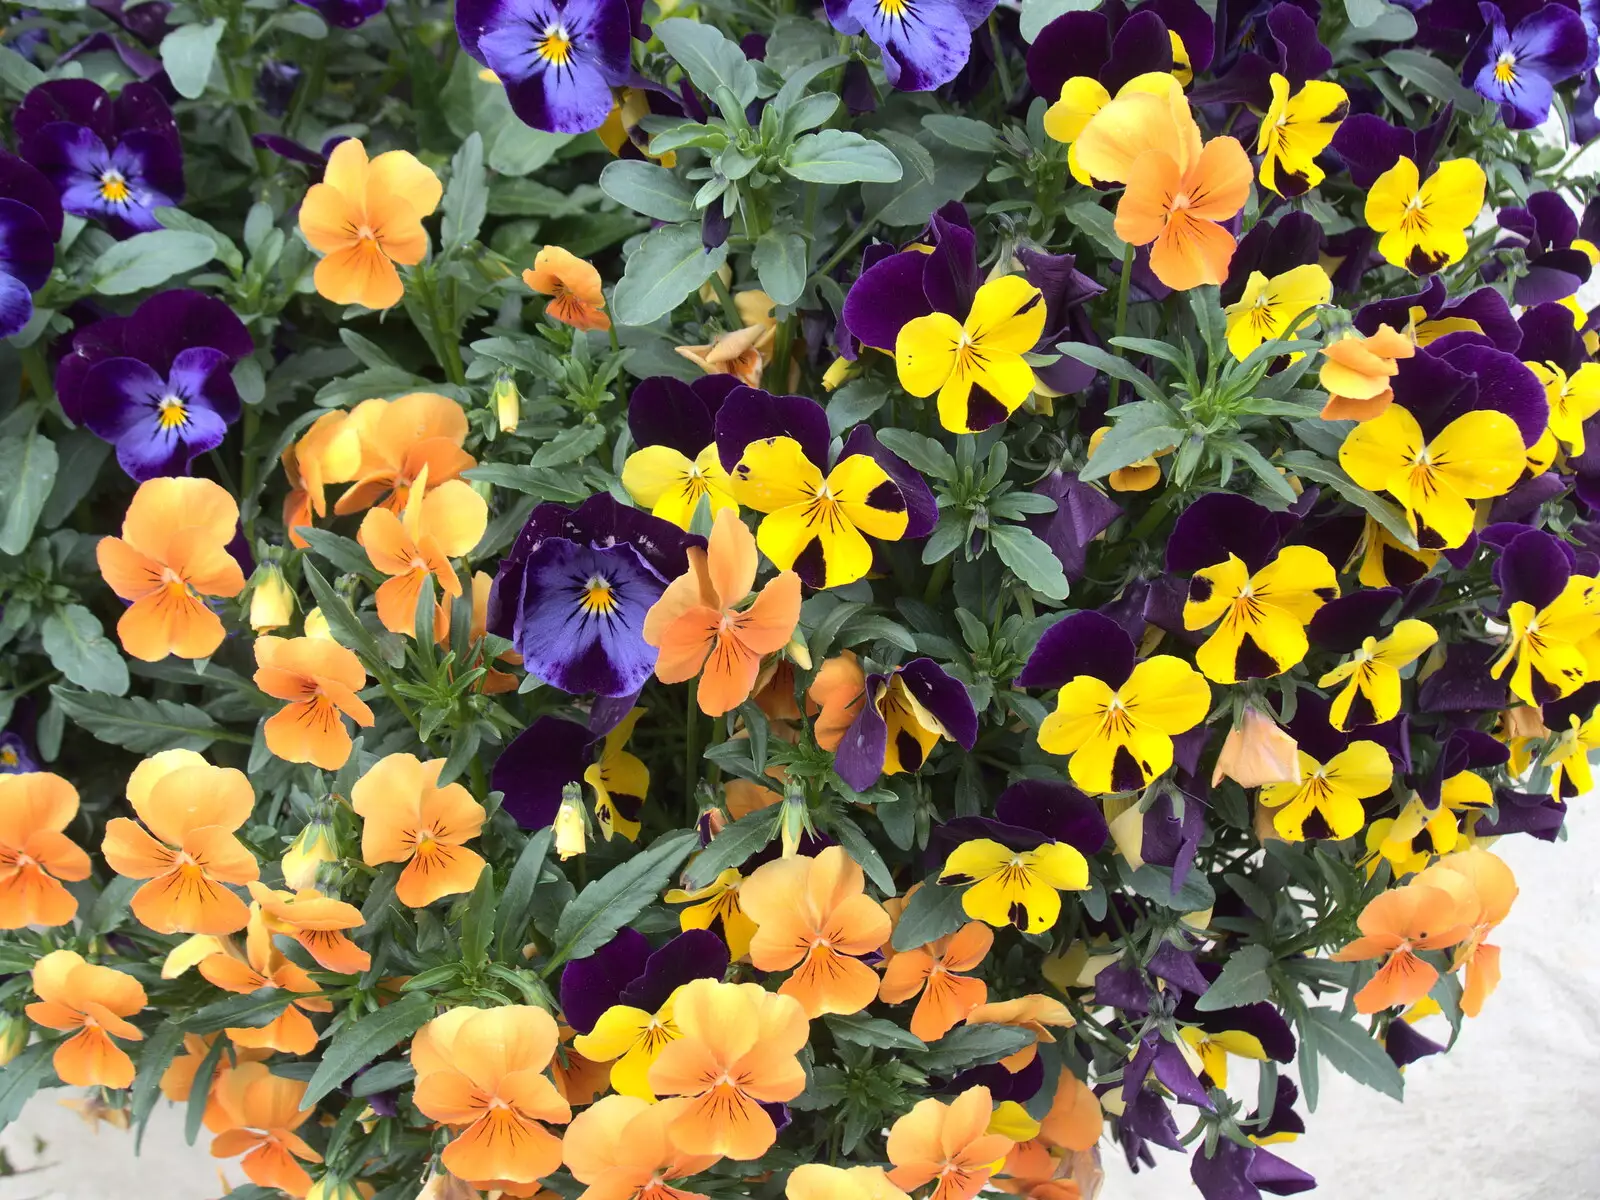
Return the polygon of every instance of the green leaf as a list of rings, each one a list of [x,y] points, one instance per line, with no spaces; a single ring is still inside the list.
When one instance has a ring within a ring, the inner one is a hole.
[[[449,185],[443,196],[441,236],[444,252],[463,249],[477,238],[487,211],[488,184],[483,162],[483,142],[480,134],[475,130],[464,141],[452,159]]]
[[[488,166],[498,174],[518,178],[528,175],[549,163],[561,149],[573,140],[573,135],[552,133],[532,128],[523,124],[520,120],[512,120],[505,123],[494,137],[487,156]]]
[[[555,437],[540,447],[531,460],[530,466],[535,469],[555,467],[580,461],[588,456],[606,440],[607,428],[599,424],[580,424],[564,429]]]
[[[823,1019],[836,1039],[871,1048],[915,1051],[926,1050],[928,1044],[891,1021],[859,1012],[848,1016],[830,1015]]]
[[[1080,478],[1086,481],[1099,480],[1118,470],[1173,449],[1184,441],[1184,432],[1170,425],[1143,427],[1118,423],[1105,437],[1080,472]]]
[[[209,236],[191,231],[162,229],[137,234],[108,248],[95,261],[90,270],[89,286],[98,294],[110,296],[129,295],[158,285],[172,278],[203,266],[215,256],[216,247]],[[174,35],[189,27],[181,27]]]
[[[999,149],[1000,141],[998,134],[989,124],[981,120],[949,114],[936,113],[923,116],[921,125],[941,141],[955,148],[985,154],[993,154]]]
[[[656,164],[637,160],[619,159],[605,165],[599,176],[599,186],[606,195],[627,207],[653,219],[673,223],[689,221],[695,216],[694,191],[671,171]]]
[[[0,552],[15,556],[23,553],[32,539],[35,527],[55,482],[58,466],[58,456],[54,444],[34,427],[24,434],[0,439],[0,515]]]
[[[91,611],[81,605],[71,604],[56,610],[45,618],[41,631],[43,645],[53,664],[73,683],[84,689],[120,696],[127,692],[129,681],[127,666],[116,646],[105,637],[101,624]]]
[[[856,133],[832,129],[802,135],[792,144],[782,167],[791,177],[809,182],[828,184],[846,184],[856,182],[892,183],[902,179],[903,170],[900,160],[889,148]]]
[[[183,1042],[184,1032],[181,1022],[170,1018],[163,1022],[139,1050],[137,1074],[130,1095],[130,1118],[135,1134],[135,1149],[139,1147],[150,1114],[160,1093],[159,1085],[162,1076]]]
[[[1388,7],[1386,0],[1344,0],[1344,7],[1351,25],[1360,28],[1370,25],[1380,18]]]
[[[989,536],[1003,563],[1028,587],[1051,599],[1062,600],[1068,596],[1070,588],[1059,559],[1047,544],[1022,525],[1001,524],[990,527]]]
[[[369,671],[378,670],[385,661],[381,648],[373,634],[364,626],[344,599],[309,561],[302,561],[303,576],[311,591],[336,640],[362,658]]]
[[[700,228],[694,224],[667,225],[648,234],[628,258],[623,278],[616,285],[613,295],[613,315],[624,325],[648,325],[668,314],[704,283],[726,261],[728,250],[726,242],[709,252],[703,247]]]
[[[463,477],[469,480],[486,482],[495,487],[507,489],[533,496],[541,500],[554,500],[575,504],[586,498],[591,492],[579,480],[575,480],[572,472],[521,464],[487,463],[463,472]]]
[[[53,1073],[52,1059],[55,1043],[40,1041],[26,1048],[0,1071],[0,1129],[4,1129],[18,1117],[26,1104]]]
[[[805,90],[814,79],[828,71],[844,65],[849,59],[841,54],[811,60],[801,66],[784,72],[784,82],[771,103],[781,114],[801,103]],[[792,132],[796,127],[789,124],[789,128]]]
[[[883,859],[868,837],[855,822],[848,817],[840,816],[833,820],[830,827],[845,851],[862,869],[875,886],[886,896],[894,896],[897,892],[893,876]]]
[[[204,1116],[210,1105],[211,1085],[223,1054],[230,1051],[230,1040],[225,1037],[216,1037],[199,1065],[193,1078],[185,1113],[185,1140],[189,1145],[193,1145],[202,1125]]]
[[[1214,905],[1216,899],[1214,890],[1204,872],[1197,869],[1190,869],[1181,888],[1173,889],[1173,869],[1147,863],[1135,870],[1129,870],[1126,863],[1118,859],[1118,869],[1125,883],[1138,894],[1176,912],[1185,913],[1202,911]]]
[[[1023,38],[1031,44],[1046,25],[1068,12],[1092,10],[1098,6],[1098,0],[1022,0],[1019,25]]]
[[[1307,1010],[1310,1025],[1317,1030],[1316,1045],[1321,1054],[1337,1071],[1396,1100],[1403,1099],[1404,1084],[1400,1071],[1372,1035],[1351,1017],[1328,1008],[1312,1007]]]
[[[957,465],[952,455],[935,439],[897,428],[886,428],[878,431],[879,442],[922,474],[939,479],[953,479],[957,473]]]
[[[698,835],[693,829],[666,834],[644,850],[586,886],[563,911],[554,936],[554,948],[543,973],[547,975],[567,960],[586,957],[612,938],[619,928],[633,920],[644,908],[656,900],[673,875],[698,842]]]
[[[212,241],[215,258],[235,274],[241,274],[244,268],[243,256],[232,239],[208,223],[178,208],[164,207],[156,209],[154,215],[164,228],[182,230],[197,233],[207,237]]]
[[[1233,952],[1224,965],[1219,976],[1196,1002],[1196,1009],[1208,1012],[1269,1000],[1272,992],[1272,982],[1269,972],[1275,960],[1270,948],[1262,945],[1246,945]]]
[[[1431,55],[1415,49],[1395,49],[1383,56],[1382,62],[1396,74],[1415,86],[1422,94],[1440,101],[1450,101],[1467,114],[1474,114],[1482,108],[1482,99],[1475,91],[1463,85],[1455,70]]]
[[[762,289],[779,305],[789,305],[799,300],[804,289],[808,271],[808,254],[806,241],[798,233],[769,230],[758,239],[753,254],[753,260]]]
[[[206,23],[181,25],[171,31],[161,42],[159,53],[174,89],[185,99],[198,99],[204,92],[216,60],[218,46],[227,24],[226,20],[219,18]]]
[[[363,547],[354,540],[326,529],[319,529],[308,526],[300,526],[301,532],[311,552],[323,559],[340,574],[354,574],[376,584],[382,582],[382,577],[372,565]]]
[[[1121,379],[1132,384],[1136,391],[1148,401],[1165,406],[1168,393],[1148,375],[1126,360],[1094,345],[1078,342],[1063,342],[1056,345],[1055,349],[1067,356],[1116,378]]]
[[[58,439],[56,445],[59,461],[49,495],[38,520],[47,528],[55,528],[67,520],[95,483],[111,449],[111,445],[84,428],[67,432]]]
[[[654,30],[673,59],[681,65],[695,86],[707,96],[714,97],[718,87],[726,87],[742,109],[755,99],[758,89],[758,73],[737,43],[726,37],[715,27],[683,18],[673,18],[654,24]]]
[[[129,914],[129,904],[133,895],[142,885],[142,881],[116,876],[110,879],[91,904],[82,918],[84,929],[91,934],[102,934],[111,931]]]
[[[461,941],[463,960],[470,966],[480,966],[486,961],[495,927],[497,898],[493,880],[493,870],[486,865],[481,871],[461,921]]]
[[[53,685],[50,691],[66,717],[100,740],[142,754],[151,754],[168,749],[204,750],[223,732],[205,711],[193,705],[161,699],[73,691],[60,685]]]
[[[265,987],[250,993],[231,995],[202,1007],[182,1021],[184,1031],[199,1034],[215,1033],[229,1027],[259,1028],[269,1024],[280,1015],[294,996],[277,987]]]
[[[321,1062],[308,1084],[299,1106],[302,1111],[309,1110],[323,1097],[365,1065],[410,1037],[432,1017],[435,1006],[433,999],[422,993],[413,993],[367,1015],[335,1036],[322,1052]]]
[[[415,1071],[409,1062],[401,1060],[392,1060],[377,1064],[364,1071],[351,1083],[350,1090],[352,1096],[368,1096],[379,1093],[404,1088],[415,1080]]]
[[[959,1025],[925,1051],[915,1054],[912,1060],[918,1068],[928,1074],[946,1077],[975,1066],[996,1062],[1035,1043],[1035,1035],[1027,1029],[1001,1024]]]
[[[690,890],[708,886],[725,869],[740,866],[751,856],[771,842],[778,832],[779,806],[773,805],[750,813],[722,829],[694,859],[685,873],[685,883]]]
[[[46,76],[38,67],[9,46],[0,46],[0,80],[11,90],[22,95],[46,80]]]
[[[1371,516],[1405,547],[1416,550],[1417,543],[1404,514],[1397,506],[1356,484],[1339,465],[1308,451],[1292,451],[1278,458],[1279,464],[1298,476],[1330,487]]]
[[[1125,242],[1115,233],[1115,216],[1093,200],[1083,200],[1063,205],[1062,212],[1070,225],[1086,233],[1119,263],[1125,252]]]
[[[965,889],[941,886],[930,879],[912,894],[895,928],[891,944],[896,951],[913,950],[955,932],[969,921],[962,904],[962,896]]]
[[[497,960],[514,960],[518,941],[530,918],[529,908],[553,840],[553,827],[545,827],[528,837],[507,881],[499,903],[495,943]]]

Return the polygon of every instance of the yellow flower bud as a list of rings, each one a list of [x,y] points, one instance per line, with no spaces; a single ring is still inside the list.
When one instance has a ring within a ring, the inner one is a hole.
[[[327,1174],[313,1183],[306,1195],[306,1200],[365,1200],[363,1193],[354,1182],[341,1179],[331,1174]]]
[[[491,398],[497,415],[498,427],[502,433],[512,433],[517,429],[520,416],[520,396],[513,379],[508,375],[501,375],[496,380],[492,390]]]
[[[28,1021],[18,1016],[0,1016],[0,1068],[10,1063],[28,1043],[31,1027]]]
[[[835,359],[826,371],[822,379],[822,385],[825,390],[831,392],[855,376],[859,370],[859,363],[840,357]]]
[[[315,818],[302,829],[284,855],[281,862],[282,872],[287,886],[295,891],[316,888],[321,865],[337,862],[341,857],[334,828],[328,820]]]
[[[564,790],[563,798],[553,824],[555,848],[561,861],[586,852],[587,832],[587,817],[577,784],[568,784]]]
[[[329,640],[334,640],[332,633],[326,618],[319,606],[307,612],[304,621],[304,636]]]
[[[263,566],[257,573],[251,599],[250,624],[257,634],[287,626],[292,619],[295,603],[295,597],[278,565],[270,563]]]

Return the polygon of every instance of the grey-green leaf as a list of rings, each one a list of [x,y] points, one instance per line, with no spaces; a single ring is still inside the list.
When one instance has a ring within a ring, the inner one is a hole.
[[[672,18],[655,24],[654,30],[671,56],[685,69],[694,85],[708,96],[714,96],[719,87],[727,87],[741,108],[749,104],[757,95],[758,81],[756,70],[737,43],[728,38],[713,26],[682,18]]]
[[[464,248],[477,237],[487,210],[488,184],[483,162],[483,144],[481,135],[475,130],[464,141],[452,159],[450,181],[442,202],[443,218],[441,231],[444,250],[449,251]]]
[[[174,89],[186,99],[197,99],[203,94],[216,60],[218,44],[226,26],[226,20],[219,18],[204,24],[184,24],[174,29],[161,41],[159,53]]]
[[[1196,1009],[1207,1012],[1265,1001],[1271,997],[1272,983],[1269,971],[1275,960],[1269,948],[1262,945],[1246,945],[1230,954],[1218,977],[1196,1003]]]
[[[943,887],[930,879],[912,894],[893,932],[892,945],[897,952],[913,950],[954,932],[968,921],[962,902],[963,888]]]
[[[768,230],[758,240],[753,253],[753,259],[762,288],[777,304],[788,305],[797,302],[804,290],[807,274],[807,243],[798,233]]]
[[[1028,587],[1051,599],[1066,599],[1070,588],[1059,559],[1046,543],[1021,525],[996,525],[990,529],[990,538],[1002,562]]]
[[[803,135],[792,144],[783,168],[791,177],[809,182],[828,184],[846,184],[856,182],[897,182],[904,173],[900,161],[889,148],[855,133],[833,128]]]
[[[433,998],[418,991],[363,1017],[336,1035],[323,1051],[320,1064],[308,1084],[300,1105],[302,1111],[312,1108],[316,1102],[365,1065],[411,1036],[432,1017],[435,1005]]]
[[[698,834],[691,829],[665,835],[644,850],[590,883],[563,911],[554,936],[554,947],[545,969],[545,975],[570,959],[587,957],[612,938],[619,928],[633,920],[643,909],[657,899],[673,875],[698,842]]]
[[[53,443],[35,428],[21,435],[0,439],[0,551],[12,555],[21,555],[31,540],[38,520],[54,484],[58,463],[57,451]]]
[[[1397,1100],[1403,1097],[1404,1082],[1399,1070],[1373,1036],[1352,1018],[1328,1008],[1310,1007],[1307,1014],[1310,1023],[1317,1031],[1316,1046],[1321,1055],[1337,1070],[1355,1080]]]
[[[150,699],[134,696],[119,697],[96,693],[75,691],[56,685],[50,689],[65,716],[100,740],[144,755],[177,748],[199,751],[209,746],[222,731],[205,711],[195,706],[162,699]]]
[[[62,607],[45,618],[41,631],[43,645],[53,664],[73,683],[87,690],[119,696],[126,694],[129,684],[127,665],[117,648],[105,635],[100,622],[91,611],[82,605],[73,604]]]
[[[689,221],[695,215],[693,190],[671,171],[654,163],[625,159],[619,159],[606,165],[599,176],[599,186],[608,196],[629,208],[653,219],[673,223]]]
[[[662,227],[648,234],[628,258],[623,278],[616,286],[613,297],[613,314],[624,325],[648,325],[671,312],[723,265],[729,252],[726,242],[709,252],[703,247],[699,225],[679,224]]]
[[[184,230],[162,229],[137,234],[106,249],[95,261],[90,271],[90,284],[94,291],[107,296],[127,295],[150,288],[204,265],[214,257],[216,248],[211,238],[199,233]]]

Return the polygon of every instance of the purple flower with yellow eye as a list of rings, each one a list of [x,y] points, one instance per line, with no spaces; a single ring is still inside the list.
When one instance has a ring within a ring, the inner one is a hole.
[[[891,86],[903,91],[928,91],[951,81],[964,69],[971,52],[972,32],[981,26],[995,7],[995,0],[824,0],[829,20],[841,34],[864,34],[880,48],[885,74]]]
[[[58,198],[48,179],[25,162],[0,151],[0,337],[8,337],[24,328],[33,316],[32,295],[48,281],[54,262],[54,248],[62,232],[63,216]]]
[[[25,739],[17,733],[7,730],[0,733],[0,774],[28,773],[38,770],[38,765],[31,752]]]
[[[1497,244],[1496,248],[1523,247],[1526,257],[1525,274],[1516,280],[1512,294],[1518,303],[1530,306],[1559,301],[1574,294],[1589,278],[1600,253],[1594,242],[1580,236],[1580,220],[1560,192],[1542,191],[1529,196],[1525,207],[1507,207],[1497,212],[1497,224],[1511,235]]]
[[[611,114],[614,102],[612,89],[630,81],[634,18],[627,0],[460,0],[456,9],[457,31],[464,51],[493,70],[505,86],[510,107],[525,124],[551,133],[582,133],[600,128]]]
[[[57,391],[67,415],[116,447],[119,463],[131,478],[141,482],[162,475],[186,474],[193,457],[216,448],[240,413],[240,399],[230,376],[233,365],[254,350],[248,332],[226,303],[180,288],[149,297],[128,317],[106,319],[79,330],[57,373]]]
[[[1499,105],[1502,119],[1510,129],[1533,129],[1549,116],[1556,85],[1596,65],[1596,35],[1580,14],[1560,4],[1549,4],[1527,14],[1509,28],[1500,7],[1484,2],[1478,6],[1489,27],[1487,38],[1480,41],[1464,66],[1463,76],[1479,94]]]
[[[659,518],[622,505],[605,493],[591,497],[575,510],[550,502],[536,508],[501,564],[489,597],[487,630],[513,642],[530,674],[564,691],[608,697],[633,696],[653,672],[658,652],[642,636],[644,617],[671,580],[688,572],[687,548],[706,543]]]
[[[182,160],[175,120],[165,100],[153,86],[137,82],[126,84],[115,101],[98,85],[86,79],[52,80],[30,90],[12,118],[22,155],[53,182],[65,212],[102,221],[117,235],[160,228],[154,210],[179,204],[184,194]]]

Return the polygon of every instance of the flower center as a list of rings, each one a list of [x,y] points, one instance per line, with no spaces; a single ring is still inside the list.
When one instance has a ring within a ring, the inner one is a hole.
[[[1169,206],[1171,212],[1176,213],[1190,208],[1194,202],[1193,198],[1186,192],[1180,191],[1175,193]]]
[[[880,14],[891,19],[900,19],[910,10],[911,6],[910,0],[878,0],[878,7]]]
[[[129,199],[131,190],[126,179],[121,172],[114,168],[108,168],[99,175],[99,191],[102,199],[114,203],[122,203]]]
[[[160,429],[165,430],[175,429],[187,424],[188,418],[187,408],[182,398],[178,395],[169,393],[158,401],[157,421]]]
[[[1503,85],[1509,85],[1516,82],[1517,75],[1516,68],[1517,60],[1513,51],[1507,49],[1501,53],[1496,62],[1494,69],[1494,77],[1497,82]]]
[[[558,67],[566,65],[572,57],[572,38],[564,25],[558,22],[553,22],[546,27],[540,40],[536,46],[536,52],[546,61]]]
[[[616,612],[619,601],[611,582],[601,575],[593,575],[584,584],[579,600],[580,609],[587,615],[609,616]]]

